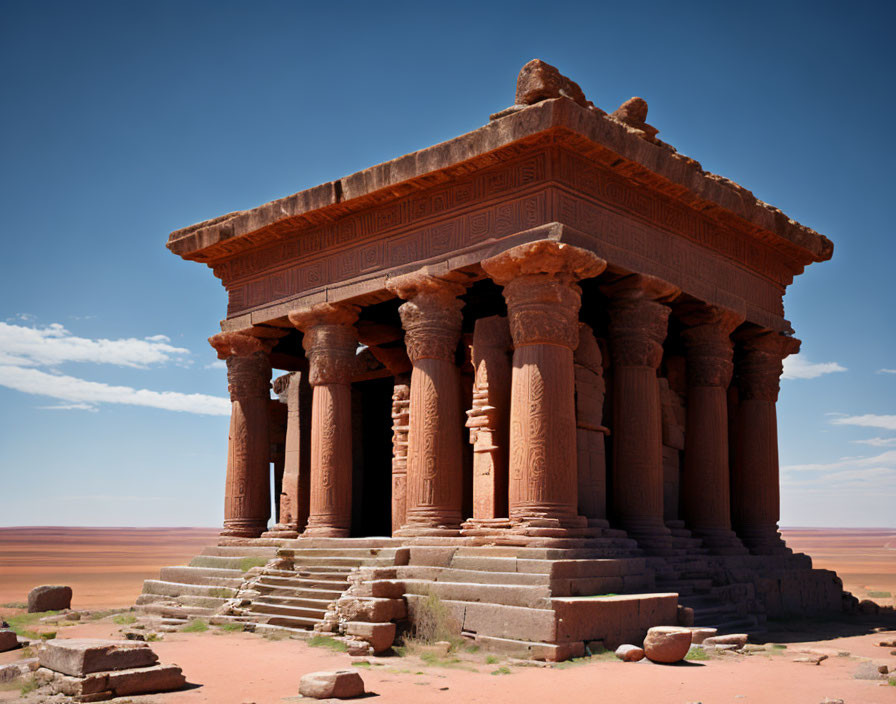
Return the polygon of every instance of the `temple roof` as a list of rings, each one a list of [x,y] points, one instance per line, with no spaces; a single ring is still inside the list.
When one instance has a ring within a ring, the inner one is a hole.
[[[333,222],[350,213],[444,183],[479,169],[513,158],[529,145],[563,144],[633,182],[665,194],[725,225],[768,243],[797,268],[831,258],[834,246],[828,238],[793,220],[778,209],[756,198],[750,191],[725,178],[703,170],[699,163],[655,138],[656,130],[644,122],[646,103],[634,98],[610,116],[579,97],[568,97],[562,90],[557,98],[539,99],[531,105],[519,104],[492,116],[490,123],[464,135],[245,211],[232,212],[170,233],[167,248],[183,258],[212,264],[263,244],[299,234],[303,229]]]

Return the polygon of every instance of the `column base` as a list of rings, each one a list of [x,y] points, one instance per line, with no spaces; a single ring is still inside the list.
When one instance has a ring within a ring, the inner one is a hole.
[[[253,521],[245,520],[247,521],[226,521],[222,530],[219,535],[226,537],[256,538],[261,536],[267,528],[267,521],[262,522],[257,520]]]
[[[730,529],[718,528],[700,529],[702,528],[691,528],[692,535],[701,539],[704,545],[712,555],[748,555],[749,551],[734,532]]]
[[[344,538],[350,537],[350,531],[348,528],[329,526],[322,526],[308,526],[299,537],[301,538],[312,537],[321,537]]]
[[[395,537],[459,537],[462,533],[459,528],[444,526],[435,526],[424,524],[406,524],[392,534]]]
[[[604,526],[600,525],[591,526],[585,517],[577,516],[566,520],[543,518],[520,518],[470,519],[461,524],[461,536],[484,537],[488,536],[501,537],[524,536],[530,538],[555,538],[559,539],[604,537]]]
[[[293,526],[281,524],[277,524],[269,530],[262,533],[260,537],[265,538],[291,539],[299,537],[300,532],[297,526]]]
[[[792,555],[793,551],[789,548],[781,537],[776,526],[770,527],[742,528],[736,532],[742,543],[751,554],[758,555]]]

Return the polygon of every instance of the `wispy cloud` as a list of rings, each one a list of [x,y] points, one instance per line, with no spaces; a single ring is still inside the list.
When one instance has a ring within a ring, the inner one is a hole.
[[[896,374],[896,369],[883,368],[878,370],[877,371],[878,374]]]
[[[137,368],[147,368],[151,365],[172,362],[182,362],[190,356],[189,350],[171,345],[169,338],[163,335],[155,335],[147,338],[95,339],[74,336],[61,324],[55,323],[42,327],[18,325],[0,322],[0,364],[23,367],[54,366],[69,362],[87,362]]]
[[[784,359],[782,379],[812,379],[832,373],[848,371],[845,367],[835,362],[814,363],[807,360],[799,355],[793,355]]]
[[[896,495],[896,449],[869,457],[845,457],[832,462],[782,466],[782,486],[795,490],[817,492],[835,491],[840,492],[867,492],[872,491],[877,495]]]
[[[208,415],[229,415],[231,405],[228,399],[201,394],[186,394],[178,392],[160,392],[123,386],[115,386],[59,374],[53,374],[36,369],[0,364],[0,385],[26,393],[50,397],[67,402],[71,408],[93,407],[97,404],[122,404]]]
[[[217,369],[226,370],[227,366],[225,361],[217,359],[212,362],[205,365],[205,369]]]
[[[862,444],[878,447],[883,447],[896,446],[896,436],[888,438],[878,437],[870,438],[852,441],[853,443]]]
[[[94,412],[98,410],[95,406],[87,403],[64,403],[48,406],[39,406],[38,408],[42,410],[84,410]]]
[[[866,414],[862,415],[845,416],[833,418],[830,422],[836,425],[850,425],[896,431],[896,415],[888,415]]]
[[[794,465],[785,465],[781,467],[782,472],[793,472],[812,471],[831,472],[859,468],[896,468],[896,450],[892,450],[870,457],[861,456],[853,457],[844,457],[832,462],[824,463],[814,463]]]

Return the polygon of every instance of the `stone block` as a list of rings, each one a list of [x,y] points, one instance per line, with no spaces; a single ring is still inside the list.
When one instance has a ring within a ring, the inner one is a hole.
[[[17,637],[15,632],[11,630],[0,630],[0,652],[3,652],[17,648],[19,646]]]
[[[654,662],[670,664],[683,660],[689,650],[692,640],[692,635],[690,629],[674,626],[660,626],[650,628],[644,641],[644,652],[647,658]]]
[[[615,655],[617,658],[626,662],[636,662],[642,660],[645,656],[645,651],[641,648],[637,646],[629,644],[622,644],[615,651]]]
[[[75,676],[82,676],[92,673],[154,666],[158,659],[147,643],[135,641],[115,641],[92,639],[55,639],[47,641],[38,655],[41,666],[60,673]]]
[[[28,613],[32,613],[48,611],[59,611],[71,608],[72,591],[71,587],[54,585],[42,585],[31,590],[28,595]]]
[[[390,599],[367,597],[344,596],[338,600],[337,605],[340,615],[345,619],[351,621],[385,622],[404,618],[407,613],[405,599]]]
[[[703,644],[706,639],[717,635],[717,628],[705,627],[692,627],[690,628],[692,635],[692,644]]]
[[[154,692],[170,691],[179,689],[185,685],[186,680],[180,667],[173,665],[157,665],[152,667],[114,671],[106,674],[109,689],[119,696],[133,695]]]
[[[349,635],[364,639],[369,643],[373,649],[374,653],[380,653],[390,649],[395,639],[396,629],[396,625],[390,622],[384,623],[375,623],[354,621],[345,623],[345,632]]]
[[[703,644],[708,646],[729,645],[734,645],[738,648],[742,648],[747,642],[748,638],[748,634],[727,634],[725,635],[715,635],[707,637],[703,640]]]
[[[517,639],[537,642],[558,643],[555,614],[552,610],[531,608],[485,603],[465,603],[462,614],[462,622],[463,630],[486,634],[502,638]]]
[[[404,583],[400,581],[390,580],[373,580],[355,584],[352,588],[352,596],[394,599],[402,597],[405,591]]]
[[[363,681],[358,672],[351,670],[339,670],[337,671],[325,671],[310,673],[303,676],[300,681],[299,692],[302,696],[319,699],[336,698],[342,699],[362,696],[365,692]]]

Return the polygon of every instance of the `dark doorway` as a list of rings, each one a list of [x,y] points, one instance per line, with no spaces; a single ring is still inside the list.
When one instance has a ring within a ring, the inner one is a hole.
[[[387,536],[391,535],[391,523],[392,397],[394,380],[391,376],[386,378],[357,382],[352,385],[352,444],[353,464],[352,487],[352,537]]]

